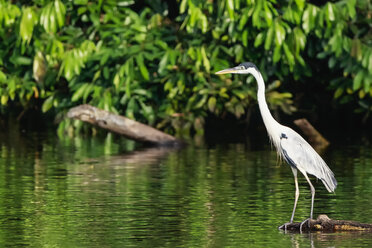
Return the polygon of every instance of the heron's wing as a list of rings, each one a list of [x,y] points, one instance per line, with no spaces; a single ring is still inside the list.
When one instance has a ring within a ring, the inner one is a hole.
[[[289,129],[285,129],[281,135],[280,142],[280,151],[284,159],[292,166],[294,166],[298,169],[303,173],[307,173],[313,175],[322,180],[325,186],[329,192],[333,192],[337,185],[337,182],[335,178],[333,173],[324,161],[319,155],[311,146],[311,145],[292,129],[288,128]]]

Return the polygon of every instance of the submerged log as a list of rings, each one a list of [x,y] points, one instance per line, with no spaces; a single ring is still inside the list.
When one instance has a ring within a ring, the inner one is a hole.
[[[307,119],[303,118],[302,119],[298,119],[293,122],[301,129],[301,130],[308,139],[309,143],[315,148],[321,150],[325,148],[329,145],[329,141],[324,138],[309,122]]]
[[[67,114],[67,117],[80,120],[119,134],[124,136],[130,139],[141,142],[162,145],[178,145],[183,144],[183,142],[170,135],[160,131],[152,127],[138,122],[130,119],[123,116],[117,115],[101,109],[92,106],[87,104],[85,104],[70,109]]]
[[[320,231],[324,232],[347,231],[372,231],[372,224],[367,224],[354,221],[342,220],[334,220],[330,219],[327,215],[319,215],[316,220],[310,220],[310,228],[307,222],[303,224],[300,231],[301,222],[287,224],[287,226],[283,225],[279,227],[279,229],[293,232],[297,232]]]

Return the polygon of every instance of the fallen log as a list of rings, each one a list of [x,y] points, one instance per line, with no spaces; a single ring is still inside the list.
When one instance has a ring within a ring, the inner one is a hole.
[[[334,220],[330,219],[327,215],[319,215],[316,220],[310,220],[310,227],[307,222],[301,226],[301,222],[291,223],[284,225],[280,226],[279,229],[292,232],[299,232],[320,231],[324,232],[347,231],[372,231],[372,224],[367,224],[354,221],[342,220]]]
[[[309,122],[307,119],[303,118],[302,119],[298,119],[293,122],[300,128],[303,133],[308,139],[309,143],[317,150],[322,150],[328,146],[329,145],[329,141],[324,138]]]
[[[67,117],[80,120],[95,125],[99,127],[119,134],[136,141],[153,144],[162,145],[180,145],[184,143],[182,141],[170,135],[156,129],[152,127],[127,118],[123,116],[117,115],[101,109],[92,106],[87,104],[84,104],[70,109],[67,114]]]

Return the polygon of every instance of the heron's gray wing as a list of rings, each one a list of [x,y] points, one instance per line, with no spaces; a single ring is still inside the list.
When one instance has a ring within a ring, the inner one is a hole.
[[[337,182],[335,178],[333,173],[324,161],[315,150],[311,147],[309,143],[305,140],[297,133],[293,129],[287,128],[281,135],[280,140],[280,144],[281,154],[286,161],[292,166],[294,166],[298,169],[303,173],[307,173],[313,175],[322,180],[322,181],[329,192],[333,192],[337,186]]]

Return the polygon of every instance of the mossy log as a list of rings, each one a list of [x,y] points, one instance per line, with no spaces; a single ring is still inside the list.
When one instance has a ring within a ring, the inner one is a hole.
[[[112,132],[117,133],[126,137],[127,138],[140,142],[166,146],[179,145],[183,144],[182,141],[170,135],[163,132],[152,127],[138,122],[130,119],[123,116],[117,115],[101,109],[92,106],[87,104],[84,104],[70,109],[67,114],[67,117],[80,120],[97,126]]]
[[[310,228],[307,222],[303,224],[300,231],[301,222],[291,223],[286,226],[283,225],[279,227],[279,229],[293,232],[297,232],[320,231],[324,232],[347,231],[372,231],[372,224],[367,224],[354,221],[342,220],[334,220],[330,219],[327,215],[319,215],[316,220],[310,220]]]

